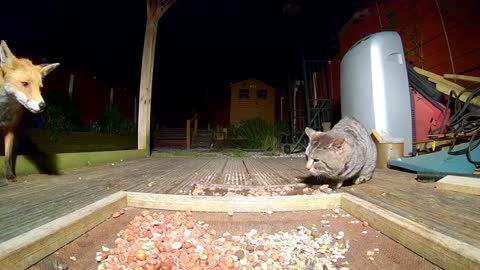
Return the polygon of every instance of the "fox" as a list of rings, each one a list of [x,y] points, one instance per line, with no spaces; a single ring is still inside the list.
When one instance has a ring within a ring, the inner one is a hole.
[[[30,59],[17,57],[13,54],[4,40],[0,41],[0,129],[4,134],[5,156],[4,154],[5,172],[6,179],[15,182],[16,175],[13,165],[13,149],[15,137],[15,132],[19,124],[25,109],[35,114],[39,114],[45,110],[46,104],[41,93],[41,89],[43,86],[43,78],[61,64],[58,63],[35,65]]]

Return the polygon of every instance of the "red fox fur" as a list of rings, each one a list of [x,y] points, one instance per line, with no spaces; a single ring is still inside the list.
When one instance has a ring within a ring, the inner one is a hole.
[[[5,173],[7,179],[14,181],[15,177],[15,173],[12,164],[12,154],[15,134],[15,130],[18,125],[25,107],[33,113],[40,113],[45,109],[46,105],[41,94],[42,81],[45,76],[59,65],[58,63],[42,65],[34,65],[29,59],[21,58],[17,58],[10,50],[5,42],[1,40],[0,45],[0,129],[5,135],[4,139],[5,147]]]

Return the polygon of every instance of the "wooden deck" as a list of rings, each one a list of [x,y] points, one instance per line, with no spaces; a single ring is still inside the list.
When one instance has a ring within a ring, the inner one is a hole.
[[[69,171],[59,176],[34,175],[19,178],[17,183],[0,188],[0,243],[92,203],[106,196],[121,190],[143,192],[173,194],[183,194],[195,183],[233,185],[253,185],[264,186],[301,183],[307,175],[304,165],[304,158],[223,158],[219,157],[171,158],[153,157],[134,161],[124,162]],[[434,185],[415,182],[415,175],[391,170],[378,170],[373,180],[366,184],[341,188],[341,192],[348,192],[427,227],[475,246],[480,246],[480,196],[471,195],[435,189]]]

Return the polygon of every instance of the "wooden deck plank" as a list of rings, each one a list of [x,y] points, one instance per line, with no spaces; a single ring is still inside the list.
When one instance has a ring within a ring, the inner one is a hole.
[[[251,175],[255,180],[255,182],[260,183],[257,185],[266,185],[264,186],[273,185],[279,185],[289,183],[291,183],[290,179],[284,177],[276,171],[272,169],[263,162],[259,160],[255,160],[249,159],[250,160],[245,160],[245,164],[248,168],[251,173]]]
[[[214,184],[237,185],[259,185],[259,183],[254,181],[247,169],[244,163],[244,158],[232,158],[228,160],[226,165],[221,178],[221,182],[215,182]]]
[[[168,193],[173,194],[187,194],[190,189],[191,185],[198,183],[205,184],[209,184],[217,182],[222,177],[222,173],[229,159],[210,159],[209,161],[196,171],[174,190],[172,190]]]
[[[203,158],[192,161],[189,161],[188,164],[185,164],[185,160],[180,161],[179,165],[174,171],[170,172],[164,174],[159,177],[159,182],[166,186],[164,186],[155,193],[165,193],[174,194],[178,192],[179,186],[181,186],[190,179],[198,177],[198,172],[207,164],[213,160]]]
[[[441,179],[436,183],[436,187],[440,189],[453,191],[465,193],[469,194],[480,195],[480,179],[478,178],[466,177],[462,177],[449,175]]]
[[[185,159],[158,159],[152,158],[116,166],[105,165],[77,171],[58,176],[41,179],[45,182],[35,181],[24,182],[21,178],[18,184],[14,184],[0,190],[0,241],[3,241],[92,203],[115,192],[123,190],[140,191],[156,193],[166,193],[166,190],[176,188],[178,179],[185,178],[197,167],[207,161],[198,159],[185,163]],[[38,186],[48,187],[39,192],[32,193]],[[10,192],[15,193],[18,197],[12,198]],[[28,190],[24,195],[21,190]],[[150,186],[148,185],[153,182],[158,183]]]
[[[74,239],[80,236],[108,218],[109,218],[112,212],[127,206],[127,198],[125,192],[119,192],[76,211],[38,227],[18,237],[11,239],[0,244],[0,264],[3,269],[25,269],[40,260],[44,258],[46,254],[52,253]]]
[[[342,190],[383,208],[427,227],[431,229],[475,246],[480,246],[480,237],[479,233],[480,223],[480,197],[473,195],[435,189],[434,184],[420,183],[415,180],[415,175],[396,171],[386,170],[377,170],[373,179],[366,184],[364,184],[342,188]]]
[[[257,165],[254,171],[268,172],[269,177],[276,179],[275,184],[283,184],[287,183],[292,184],[300,183],[302,179],[308,176],[307,171],[303,168],[305,168],[305,163],[303,159],[295,158],[297,159],[285,158],[263,158],[253,161],[249,159],[249,164],[253,166]],[[257,166],[261,165],[261,167]]]
[[[444,269],[476,269],[480,263],[480,249],[477,247],[435,231],[403,217],[375,205],[350,194],[343,194],[341,202],[341,207],[348,212],[362,220],[367,220],[370,226],[388,236],[423,257],[436,264]]]

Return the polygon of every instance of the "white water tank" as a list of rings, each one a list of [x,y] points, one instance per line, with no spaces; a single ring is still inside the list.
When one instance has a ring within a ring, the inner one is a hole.
[[[365,37],[352,46],[343,58],[341,64],[341,87],[340,91],[342,116],[353,116],[363,124],[369,131],[376,129],[380,134],[385,133],[393,137],[404,139],[404,154],[408,156],[414,153],[412,141],[413,133],[413,122],[411,97],[403,48],[400,36],[395,32],[380,32]]]

